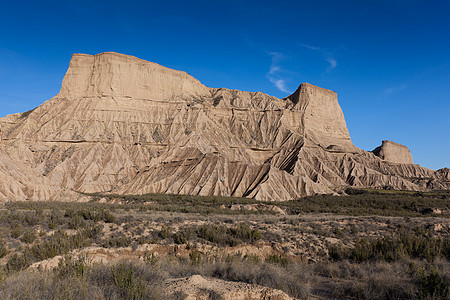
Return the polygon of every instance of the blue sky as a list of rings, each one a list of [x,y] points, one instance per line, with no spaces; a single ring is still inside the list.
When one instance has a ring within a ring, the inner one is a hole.
[[[223,87],[252,91],[261,91],[279,97],[284,97],[295,91],[301,82],[307,82],[336,91],[354,144],[365,150],[373,150],[384,138],[409,146],[416,163],[434,169],[450,166],[450,1],[383,0],[277,1],[93,1],[73,0],[45,1],[11,1],[1,0],[0,5],[0,116],[32,109],[58,93],[72,53],[97,53],[111,51],[132,55],[173,68],[187,71],[209,87]]]

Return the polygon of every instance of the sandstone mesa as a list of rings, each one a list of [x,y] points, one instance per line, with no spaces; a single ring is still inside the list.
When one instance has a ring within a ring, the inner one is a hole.
[[[0,201],[38,200],[80,201],[87,198],[79,192],[90,193],[94,192],[128,194],[165,193],[248,197],[268,201],[283,201],[314,194],[335,194],[350,186],[410,190],[449,189],[450,185],[449,169],[433,170],[414,164],[408,147],[386,140],[372,152],[363,151],[353,145],[335,92],[304,83],[291,95],[282,100],[259,92],[246,92],[221,88],[208,88],[187,73],[171,69],[127,55],[108,52],[96,55],[74,54],[59,93],[32,111],[0,117]]]

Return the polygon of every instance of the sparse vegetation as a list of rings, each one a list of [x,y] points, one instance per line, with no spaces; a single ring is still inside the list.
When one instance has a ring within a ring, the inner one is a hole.
[[[261,233],[256,229],[251,229],[248,224],[240,224],[234,227],[227,227],[223,225],[205,224],[206,225],[199,226],[196,230],[197,236],[210,242],[220,245],[224,246],[226,245],[231,246],[235,246],[244,242],[252,243],[262,238]]]
[[[107,198],[107,203],[8,202],[0,207],[0,260],[0,299],[30,298],[109,299],[170,299],[161,288],[166,280],[195,274],[224,280],[256,284],[283,290],[291,296],[301,299],[314,295],[330,298],[389,299],[449,299],[450,259],[449,193],[445,191],[429,193],[365,190],[347,190],[348,196],[314,196],[283,203],[264,203],[241,198],[183,196],[177,195],[108,196],[96,195],[92,199]],[[92,265],[88,252],[83,252],[87,246],[117,254],[124,251],[137,260],[120,262],[110,266]],[[30,265],[53,258],[59,254],[62,258],[57,266],[34,274],[26,270]],[[157,246],[157,252],[142,252]],[[220,297],[211,290],[209,296]],[[183,294],[174,294],[172,298],[176,299]]]
[[[370,260],[381,260],[391,262],[403,259],[410,259],[417,258],[424,259],[431,262],[437,259],[445,259],[450,260],[450,240],[448,237],[438,238],[433,237],[430,231],[425,230],[422,228],[416,228],[413,230],[402,229],[395,233],[378,238],[361,238],[357,240],[352,248],[347,248],[340,245],[334,245],[329,248],[330,257],[335,260],[350,259],[358,263]]]

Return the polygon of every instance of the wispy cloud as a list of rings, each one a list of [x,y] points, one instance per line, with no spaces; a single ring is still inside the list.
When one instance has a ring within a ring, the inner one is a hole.
[[[285,93],[289,93],[290,92],[286,86],[286,81],[282,78],[280,73],[282,73],[285,71],[279,66],[279,62],[285,57],[282,53],[276,52],[269,52],[268,54],[270,55],[272,60],[271,63],[269,71],[266,76],[269,80],[272,83],[281,91]]]
[[[337,64],[337,60],[335,58],[331,57],[326,57],[325,59],[329,64],[330,62],[330,66],[327,68],[330,70],[336,68]]]
[[[302,44],[302,46],[311,50],[320,50],[320,47],[317,47],[305,44]]]
[[[281,79],[268,78],[280,91],[287,93],[289,93],[289,91],[286,86],[285,80]]]
[[[326,62],[327,61],[329,64],[328,68],[327,66],[327,71],[330,71],[336,68],[337,66],[337,61],[332,55],[330,52],[320,47],[308,45],[306,44],[302,44],[302,46],[306,48],[311,50],[320,52]]]
[[[383,92],[383,96],[387,97],[399,91],[406,89],[406,85],[399,85],[401,86],[397,86],[386,88]]]

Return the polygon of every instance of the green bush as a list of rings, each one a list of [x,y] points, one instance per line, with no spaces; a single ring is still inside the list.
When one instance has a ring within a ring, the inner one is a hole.
[[[60,230],[57,231],[52,235],[48,237],[43,241],[25,249],[24,253],[33,261],[38,261],[50,258],[60,254],[65,254],[74,249],[76,249],[89,246],[93,241],[93,240],[102,230],[101,226],[96,225],[94,226],[88,227],[78,231],[75,235],[68,235],[64,232]]]
[[[32,229],[29,229],[25,230],[21,238],[19,239],[23,242],[27,244],[31,244],[36,238],[36,232]]]
[[[418,295],[420,299],[448,299],[449,293],[449,283],[439,272],[436,268],[432,267],[430,271],[426,272],[425,268],[421,268],[417,270],[417,274],[419,282],[419,293]]]
[[[68,228],[73,229],[77,229],[86,226],[86,224],[85,219],[81,216],[76,214],[71,216],[68,224]]]
[[[8,251],[6,243],[3,239],[0,239],[0,258],[2,258],[8,254]]]
[[[6,268],[8,272],[20,271],[25,269],[29,267],[32,263],[29,257],[28,258],[25,254],[21,254],[15,253],[13,255],[9,257],[8,262],[7,260]]]
[[[160,230],[159,236],[163,239],[165,239],[169,237],[171,233],[171,228],[167,226],[163,225],[161,231]]]
[[[204,224],[196,228],[196,232],[197,236],[213,243],[221,245],[235,246],[244,242],[248,242],[252,243],[262,238],[261,233],[256,229],[251,229],[248,224],[240,224],[237,226],[231,227],[229,228],[224,225]]]
[[[181,229],[176,233],[172,235],[173,239],[176,244],[186,244],[190,239],[193,233],[191,229],[189,228],[183,228],[185,229]]]
[[[123,234],[118,234],[118,235],[107,238],[101,241],[101,245],[106,248],[129,247],[127,246],[130,246],[132,242],[131,238]]]
[[[156,267],[158,264],[159,260],[158,256],[153,253],[149,254],[150,253],[145,253],[143,259],[145,263],[149,264],[153,267]]]
[[[229,233],[235,237],[242,240],[243,241],[247,242],[251,242],[251,243],[256,241],[262,239],[262,236],[260,232],[256,229],[251,229],[249,225],[247,224],[240,224],[236,227],[232,227],[229,229]]]
[[[86,262],[87,262],[86,256],[80,255],[74,259],[71,255],[67,255],[63,257],[65,258],[59,260],[58,267],[54,271],[58,278],[73,277],[85,277],[87,270]]]
[[[430,232],[419,228],[412,230],[402,230],[397,233],[382,237],[369,239],[365,238],[358,239],[355,244],[351,249],[346,249],[341,246],[330,246],[328,250],[330,259],[337,260],[348,258],[358,263],[370,260],[380,260],[390,262],[405,258],[414,258],[425,259],[431,262],[438,258],[444,258],[449,259],[450,247],[450,243],[448,239],[433,237]]]
[[[267,256],[265,260],[266,262],[274,264],[277,264],[283,267],[285,267],[289,265],[290,264],[290,260],[284,255],[280,255],[272,254],[268,256]]]
[[[24,229],[21,225],[17,225],[13,227],[10,232],[10,236],[13,238],[17,238],[21,236],[23,233]]]
[[[64,214],[61,210],[57,209],[58,210],[52,210],[52,211],[49,217],[48,224],[48,228],[50,229],[54,229],[59,225],[61,225],[65,223],[64,218]]]
[[[146,284],[145,279],[137,275],[134,266],[131,264],[122,263],[112,267],[111,271],[113,276],[115,286],[120,290],[120,293],[123,299],[144,299],[146,292]]]
[[[192,265],[196,265],[200,264],[203,260],[203,258],[204,254],[197,250],[192,250],[189,255]]]

